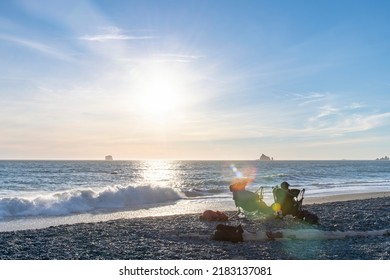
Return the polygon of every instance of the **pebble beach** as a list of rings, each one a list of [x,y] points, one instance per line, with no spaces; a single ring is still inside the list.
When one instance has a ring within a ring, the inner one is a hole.
[[[291,217],[286,217],[282,220],[261,218],[252,219],[238,214],[223,224],[236,226],[240,224],[248,232],[288,230],[317,230],[328,233],[341,232],[361,232],[362,234],[338,239],[280,240],[248,241],[236,243],[212,240],[212,236],[218,222],[203,221],[199,219],[200,213],[194,214],[115,220],[105,222],[64,225],[40,229],[0,232],[0,260],[50,260],[54,259],[73,260],[202,260],[248,259],[287,260],[291,259],[300,260],[390,260],[390,196],[372,198],[308,204],[303,208],[319,216],[319,224],[311,225]],[[369,235],[364,232],[381,231],[381,234]],[[232,217],[235,212],[225,212]]]

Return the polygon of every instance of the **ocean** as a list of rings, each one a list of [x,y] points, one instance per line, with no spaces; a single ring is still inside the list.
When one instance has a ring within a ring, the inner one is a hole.
[[[233,179],[239,177],[249,177],[254,180],[246,189],[254,191],[263,186],[265,202],[270,205],[273,201],[271,188],[286,180],[294,188],[306,188],[305,197],[321,197],[342,194],[379,192],[390,191],[390,161],[373,160],[369,161],[186,161],[15,161],[2,160],[0,164],[0,231],[6,231],[33,228],[39,228],[62,224],[104,221],[113,219],[178,214],[199,213],[207,209],[235,210],[229,186]]]

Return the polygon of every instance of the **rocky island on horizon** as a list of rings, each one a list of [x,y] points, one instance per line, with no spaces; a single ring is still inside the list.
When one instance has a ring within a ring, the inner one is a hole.
[[[375,159],[378,160],[389,160],[389,157],[387,156],[384,157]]]
[[[105,155],[105,160],[108,161],[113,161],[113,157],[111,155],[107,155],[106,157]]]
[[[273,160],[273,157],[266,156],[265,154],[262,154],[259,159],[261,161],[269,161]]]

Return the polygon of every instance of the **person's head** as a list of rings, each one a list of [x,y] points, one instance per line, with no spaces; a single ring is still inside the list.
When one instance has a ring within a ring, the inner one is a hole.
[[[290,185],[288,182],[282,182],[281,184],[281,188],[287,190]]]

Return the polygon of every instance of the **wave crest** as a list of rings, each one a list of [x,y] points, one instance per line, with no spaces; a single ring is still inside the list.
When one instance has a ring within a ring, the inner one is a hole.
[[[182,198],[183,196],[180,192],[170,188],[156,187],[147,186],[137,187],[110,186],[100,190],[88,189],[78,189],[42,195],[32,198],[12,197],[0,199],[0,219],[16,217],[33,216],[57,216],[98,211],[126,209],[133,207],[137,207],[148,206],[159,203],[173,202]]]

